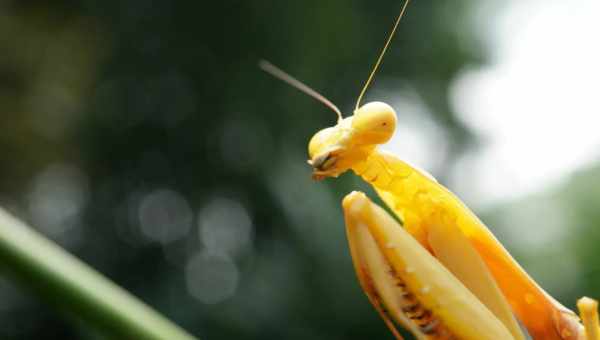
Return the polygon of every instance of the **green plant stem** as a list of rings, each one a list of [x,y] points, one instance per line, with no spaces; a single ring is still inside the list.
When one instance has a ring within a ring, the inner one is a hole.
[[[51,241],[39,234],[24,223],[0,208],[0,265],[10,272],[23,283],[31,286],[44,296],[73,314],[84,319],[106,334],[118,339],[163,340],[188,340],[196,339],[179,327],[127,292]]]

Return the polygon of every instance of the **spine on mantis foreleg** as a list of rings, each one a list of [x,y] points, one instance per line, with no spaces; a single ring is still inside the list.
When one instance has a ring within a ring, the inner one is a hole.
[[[433,177],[390,154],[375,149],[368,158],[353,167],[354,172],[374,187],[382,199],[402,221],[406,229],[428,250],[432,250],[428,238],[428,228],[432,221],[432,216],[442,212],[451,217],[461,231],[468,239],[486,265],[514,312],[526,327],[533,339],[563,340],[570,339],[582,339],[583,329],[574,313],[564,307],[545,292],[536,283],[521,267],[480,220],[454,195],[444,187],[436,182]]]

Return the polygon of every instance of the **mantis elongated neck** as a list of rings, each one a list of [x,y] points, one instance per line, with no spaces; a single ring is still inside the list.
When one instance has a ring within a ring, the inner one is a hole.
[[[422,223],[422,217],[428,214],[422,210],[432,206],[420,201],[429,198],[431,194],[439,196],[439,187],[433,178],[425,174],[399,158],[389,153],[376,149],[362,162],[358,163],[352,168],[355,173],[374,187],[378,194],[395,213],[407,230],[423,245],[427,246],[426,229],[421,227]]]
[[[408,182],[414,182],[415,186],[421,180],[425,178],[417,169],[393,155],[382,151],[376,148],[369,155],[364,161],[359,162],[352,167],[353,171],[367,182],[374,186],[377,191],[397,191],[399,198],[409,193],[400,191]]]

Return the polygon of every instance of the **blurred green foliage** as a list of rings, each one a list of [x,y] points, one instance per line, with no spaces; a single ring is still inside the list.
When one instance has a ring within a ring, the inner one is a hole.
[[[322,92],[348,113],[402,4],[398,1],[272,1],[173,2],[124,1],[1,2],[0,7],[0,105],[5,113],[0,143],[0,203],[40,228],[42,232],[194,334],[203,339],[347,339],[392,338],[359,289],[348,255],[339,201],[351,189],[371,190],[350,175],[320,183],[312,182],[305,162],[307,140],[318,130],[335,122],[335,116],[318,104],[257,70],[257,60],[265,57]],[[434,174],[443,181],[454,160],[477,141],[457,119],[448,102],[448,88],[460,69],[485,62],[485,52],[469,19],[475,1],[441,2],[413,1],[366,100],[385,87],[389,93],[410,85],[448,134],[447,167]],[[0,337],[7,339],[96,338],[92,330],[65,316],[4,279],[0,283]],[[573,251],[571,263],[595,265],[598,211],[597,170],[576,179],[568,190],[551,193],[568,204],[569,222],[580,227],[566,232]],[[569,303],[584,292],[597,297],[599,276],[592,270],[583,271],[586,277],[561,277],[549,268],[543,282],[559,288],[564,280],[573,281],[559,294]],[[484,219],[502,226],[509,206]],[[534,261],[509,244],[526,264]],[[499,228],[501,239],[511,238],[505,228]]]

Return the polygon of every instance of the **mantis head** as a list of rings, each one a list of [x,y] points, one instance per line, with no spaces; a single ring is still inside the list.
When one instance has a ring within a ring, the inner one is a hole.
[[[353,116],[338,120],[337,125],[320,130],[311,138],[308,148],[309,158],[308,163],[313,167],[313,178],[318,180],[327,177],[337,177],[357,163],[365,160],[375,147],[388,141],[394,133],[396,125],[396,114],[392,107],[382,102],[370,102],[357,109]]]
[[[332,110],[338,115],[338,122],[335,126],[324,129],[315,134],[310,141],[308,149],[309,155],[308,163],[313,167],[313,179],[319,180],[328,177],[336,177],[360,162],[365,160],[374,148],[379,144],[387,142],[393,135],[396,125],[396,114],[392,107],[382,102],[370,102],[360,107],[361,100],[372,80],[390,43],[409,2],[406,0],[387,40],[369,76],[358,97],[353,117],[343,118],[341,112],[332,102],[316,91],[270,63],[263,60],[259,62],[259,67],[266,72],[319,101]]]

